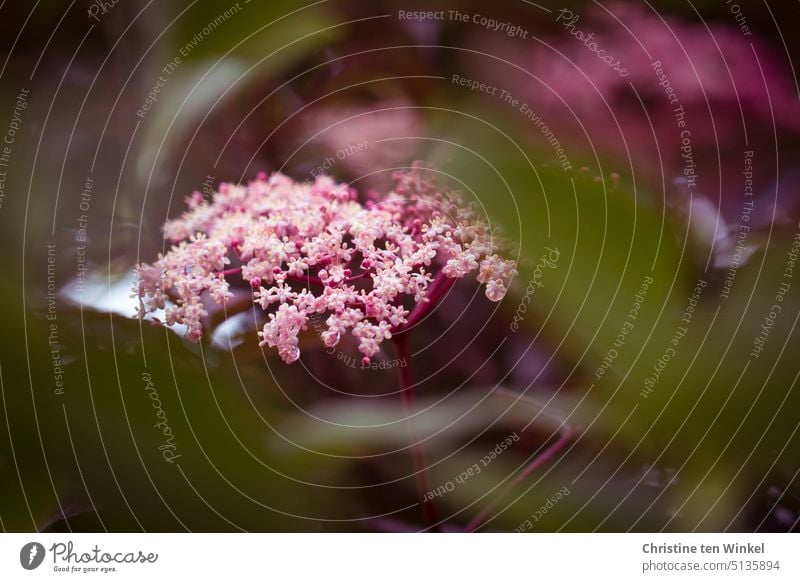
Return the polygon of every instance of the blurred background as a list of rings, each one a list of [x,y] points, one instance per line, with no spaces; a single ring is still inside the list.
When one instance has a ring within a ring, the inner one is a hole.
[[[365,1],[67,1],[1,4],[0,197],[3,321],[0,356],[0,528],[9,531],[462,531],[477,515],[479,531],[791,531],[800,520],[800,400],[798,351],[800,215],[798,44],[789,27],[800,16],[796,3],[666,2]],[[487,302],[476,282],[462,281],[412,338],[412,365],[421,412],[408,416],[400,404],[396,370],[359,370],[353,345],[331,357],[311,329],[303,339],[303,357],[290,367],[259,347],[252,321],[226,312],[212,314],[216,331],[196,346],[166,328],[133,319],[131,268],[165,250],[160,225],[179,214],[193,191],[208,197],[220,182],[245,182],[261,171],[280,171],[303,182],[321,169],[367,194],[391,188],[391,173],[421,159],[439,179],[475,201],[512,241],[521,274],[500,306]],[[440,521],[434,529],[422,521],[408,434],[425,443],[428,479]],[[524,468],[569,432],[568,443],[528,475]]]

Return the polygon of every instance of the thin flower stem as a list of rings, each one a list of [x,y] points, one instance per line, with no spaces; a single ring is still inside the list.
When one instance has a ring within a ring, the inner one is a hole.
[[[417,304],[409,316],[406,323],[398,327],[393,333],[396,334],[403,334],[409,330],[427,316],[440,301],[456,281],[456,279],[447,277],[444,273],[439,272],[434,280],[431,284],[428,289],[427,301]]]
[[[286,279],[287,281],[323,285],[325,284],[319,277],[310,275],[306,276],[300,276],[287,274]],[[219,275],[226,276],[241,273],[243,268],[237,267],[218,272]],[[343,279],[342,283],[347,283],[364,278],[368,273],[364,272],[357,275]]]
[[[493,514],[499,502],[509,491],[529,477],[531,473],[549,461],[559,453],[574,436],[573,430],[567,426],[565,426],[559,439],[538,455],[513,479],[496,499],[485,507],[469,522],[465,528],[464,532],[473,532],[479,528],[487,518]]]
[[[367,270],[357,275],[354,275],[345,279],[344,282],[350,282],[358,280],[363,278],[370,274]]]
[[[432,499],[426,499],[426,494],[430,490],[427,475],[427,464],[425,450],[423,444],[417,441],[414,429],[410,427],[409,434],[413,463],[415,474],[418,499],[422,511],[424,523],[430,531],[439,531],[438,524],[438,514]],[[397,368],[401,392],[401,397],[405,413],[410,418],[415,412],[414,386],[411,372],[409,343],[407,333],[394,338],[399,360],[408,362],[407,366]]]
[[[295,275],[287,274],[286,279],[288,281],[292,281],[304,283],[308,283],[322,285],[326,285],[318,276],[304,275],[299,276]],[[364,272],[357,275],[345,278],[340,282],[344,284],[364,278],[369,273]]]
[[[300,276],[288,274],[286,277],[286,280],[295,282],[311,284],[324,285],[323,281],[318,277],[309,275],[305,276]]]

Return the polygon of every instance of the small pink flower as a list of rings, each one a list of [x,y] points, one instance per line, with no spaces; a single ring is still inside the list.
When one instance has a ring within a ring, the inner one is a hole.
[[[306,327],[307,315],[299,311],[296,306],[291,306],[282,302],[277,312],[269,315],[270,320],[264,324],[263,329],[259,334],[262,339],[259,344],[261,346],[266,345],[277,348],[280,356],[286,363],[291,363],[299,359],[298,334]]]
[[[497,279],[493,279],[488,281],[486,285],[486,289],[485,293],[487,298],[492,301],[499,301],[503,298],[506,293],[506,288],[501,280]]]

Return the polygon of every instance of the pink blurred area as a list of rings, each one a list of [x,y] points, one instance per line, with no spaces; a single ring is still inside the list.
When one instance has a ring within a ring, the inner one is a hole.
[[[560,141],[601,160],[614,160],[617,165],[603,173],[618,171],[659,190],[663,187],[668,199],[684,189],[681,129],[676,122],[675,108],[682,105],[698,174],[697,193],[714,201],[730,219],[739,212],[743,182],[741,174],[746,150],[754,150],[754,172],[765,179],[760,182],[770,187],[775,176],[777,140],[800,136],[800,111],[797,88],[785,64],[786,56],[776,53],[776,44],[742,32],[731,17],[731,26],[694,20],[690,23],[673,16],[664,16],[644,5],[618,2],[574,12],[581,17],[570,29],[555,10],[552,15],[555,32],[532,46],[486,33],[472,41],[483,51],[506,59],[514,65],[503,65],[496,59],[466,59],[465,67],[527,101],[545,120]],[[602,54],[618,59],[629,73],[623,76],[607,64],[580,39],[590,34]],[[794,192],[780,192],[778,206],[795,208]],[[772,219],[772,204],[761,204],[762,220]],[[769,200],[776,198],[774,189],[760,193]],[[667,84],[671,87],[678,101],[668,99]],[[656,73],[661,67],[667,80]],[[783,156],[792,149],[782,147]]]

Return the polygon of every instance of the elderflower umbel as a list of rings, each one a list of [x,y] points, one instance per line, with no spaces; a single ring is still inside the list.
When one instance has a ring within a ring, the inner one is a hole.
[[[515,263],[496,255],[497,239],[472,205],[465,204],[459,195],[441,191],[417,168],[395,174],[395,188],[384,197],[360,203],[355,190],[326,176],[318,176],[313,183],[299,183],[280,173],[259,176],[247,185],[222,184],[209,203],[198,192],[186,200],[190,209],[178,219],[166,223],[163,234],[175,245],[153,263],[137,265],[135,294],[140,299],[139,316],[164,308],[167,325],[184,324],[189,339],[199,342],[209,299],[221,305],[233,297],[229,287],[235,283],[252,287],[253,301],[267,313],[267,320],[259,334],[260,344],[275,348],[287,364],[299,359],[298,334],[307,327],[310,316],[327,316],[321,341],[333,348],[350,331],[366,361],[379,351],[381,343],[414,324],[412,312],[438,300],[452,281],[476,271],[490,301],[501,301],[515,272]]]

